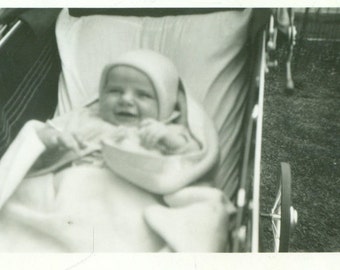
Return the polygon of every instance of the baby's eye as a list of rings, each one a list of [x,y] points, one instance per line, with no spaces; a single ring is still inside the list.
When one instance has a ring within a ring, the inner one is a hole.
[[[138,97],[144,99],[152,99],[154,98],[153,95],[152,95],[147,92],[142,90],[138,90],[137,93]]]
[[[138,95],[140,98],[151,98],[151,96],[147,94],[141,93]]]
[[[109,88],[107,91],[107,93],[112,94],[122,94],[123,93],[123,89],[118,87],[116,88]]]

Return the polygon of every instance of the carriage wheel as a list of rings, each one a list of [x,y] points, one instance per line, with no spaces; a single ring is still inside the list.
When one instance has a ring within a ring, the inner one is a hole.
[[[274,205],[271,212],[272,227],[274,239],[274,252],[288,252],[289,246],[289,240],[291,231],[294,227],[297,222],[297,213],[295,209],[291,206],[291,172],[290,167],[288,163],[281,163],[281,167],[280,184],[278,192],[275,201]]]

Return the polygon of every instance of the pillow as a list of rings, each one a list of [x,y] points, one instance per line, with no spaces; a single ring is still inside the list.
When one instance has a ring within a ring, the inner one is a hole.
[[[240,135],[245,109],[247,94],[249,88],[248,71],[249,58],[247,45],[248,35],[248,27],[251,16],[251,10],[246,9],[241,11],[223,11],[206,14],[155,17],[144,17],[96,15],[84,17],[71,17],[66,9],[61,12],[57,21],[56,32],[62,67],[62,72],[60,78],[57,114],[61,114],[76,108],[88,105],[98,99],[99,80],[103,67],[115,60],[117,56],[129,50],[140,48],[145,48],[157,51],[172,59],[178,69],[186,89],[197,101],[203,105],[207,112],[212,118],[219,133],[221,156],[214,178],[216,186],[225,189],[227,195],[234,195],[239,179],[239,175],[242,140]]]

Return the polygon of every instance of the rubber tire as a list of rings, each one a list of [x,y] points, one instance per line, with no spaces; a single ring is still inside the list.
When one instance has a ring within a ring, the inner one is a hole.
[[[291,224],[291,217],[290,213],[291,203],[291,171],[289,163],[282,162],[281,165],[281,202],[281,220],[280,235],[279,252],[288,252],[289,248],[289,244]]]

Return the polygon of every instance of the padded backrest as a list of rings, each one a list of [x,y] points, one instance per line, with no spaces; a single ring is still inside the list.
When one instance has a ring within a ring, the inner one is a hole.
[[[220,140],[221,158],[214,179],[217,186],[226,189],[226,194],[231,195],[235,192],[238,183],[242,141],[240,134],[249,84],[249,64],[248,31],[251,14],[251,10],[246,9],[239,11],[223,11],[206,14],[171,16],[157,18],[147,17],[94,15],[80,18],[72,17],[68,14],[68,10],[63,10],[58,18],[56,31],[59,50],[62,63],[62,72],[59,85],[59,93],[57,113],[61,114],[75,108],[87,105],[97,99],[98,95],[99,78],[104,66],[112,61],[119,55],[129,50],[140,48],[146,48],[158,51],[169,57],[176,64],[185,86],[194,98],[204,106],[208,113],[213,119],[219,134]]]

